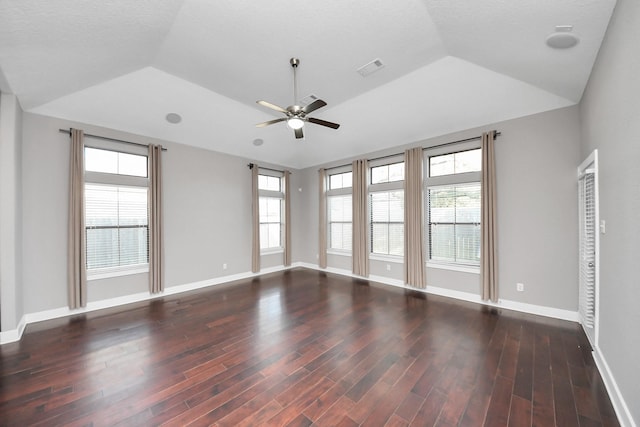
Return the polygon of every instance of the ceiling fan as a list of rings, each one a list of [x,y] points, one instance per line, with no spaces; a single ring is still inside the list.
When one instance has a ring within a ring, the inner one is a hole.
[[[321,125],[335,129],[339,128],[339,124],[330,122],[312,117],[308,117],[308,114],[327,105],[325,101],[318,99],[305,106],[297,105],[297,81],[296,70],[301,61],[297,58],[291,58],[290,61],[293,71],[294,95],[293,105],[288,106],[286,109],[263,100],[255,101],[259,104],[266,107],[285,114],[285,117],[280,118],[260,123],[255,127],[264,127],[276,123],[286,121],[288,126],[293,130],[297,139],[303,138],[303,127],[305,122]]]

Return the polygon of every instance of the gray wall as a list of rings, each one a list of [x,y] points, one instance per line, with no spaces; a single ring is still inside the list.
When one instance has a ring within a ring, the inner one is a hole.
[[[22,305],[23,294],[22,281],[22,259],[21,255],[22,241],[21,176],[21,168],[22,110],[15,95],[2,93],[0,97],[0,265],[0,332],[15,329],[23,314]]]
[[[573,311],[577,311],[577,195],[576,168],[580,161],[578,107],[567,108],[494,124],[413,144],[425,147],[456,140],[480,135],[482,131],[496,129],[503,132],[496,142],[498,216],[498,237],[500,298],[508,300]],[[318,210],[317,167],[301,171],[308,189],[300,217],[309,219],[315,225],[304,228],[296,237],[297,247],[304,248],[298,255],[300,261],[317,264],[318,240],[317,236]],[[465,292],[479,294],[479,275],[453,271],[428,268],[427,273],[427,285]],[[399,280],[403,279],[402,264],[390,264],[391,271],[386,270],[387,262],[371,260],[371,274]],[[350,270],[351,258],[329,255],[328,266]],[[403,152],[404,146],[390,151],[363,154],[361,158],[373,158],[391,153]],[[516,292],[516,282],[525,283],[525,292]],[[351,159],[324,165],[329,167],[348,163]]]
[[[640,224],[638,220],[640,209],[640,76],[640,57],[638,49],[640,38],[640,3],[636,0],[618,0],[609,28],[580,106],[582,129],[582,158],[597,148],[599,155],[600,218],[606,220],[606,234],[600,236],[600,324],[599,347],[607,362],[636,423],[640,425],[640,369],[637,364],[640,351],[640,310],[637,305],[640,300],[638,245],[640,238]]]
[[[167,288],[250,271],[251,231],[251,196],[250,175],[246,159],[182,145],[27,113],[24,118],[23,158],[24,260],[24,311],[30,313],[66,306],[66,247],[69,147],[69,136],[57,130],[78,127],[90,133],[143,143],[161,143],[169,149],[163,156],[164,176],[165,240],[165,275]],[[148,291],[147,273],[92,281],[88,285],[89,302]],[[262,256],[262,268],[282,265],[282,254]],[[223,271],[223,263],[227,263],[227,269]],[[294,191],[292,206],[296,203]]]

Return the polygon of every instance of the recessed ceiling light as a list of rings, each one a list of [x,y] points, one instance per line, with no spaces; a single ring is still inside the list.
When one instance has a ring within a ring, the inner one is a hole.
[[[560,25],[555,27],[555,32],[550,34],[546,38],[546,44],[550,47],[556,49],[567,49],[572,47],[578,44],[579,39],[576,35],[572,33],[573,27],[572,25]]]
[[[263,139],[258,138],[253,140],[253,145],[255,146],[259,146],[263,145],[264,142]]]
[[[175,113],[169,113],[166,115],[166,119],[169,123],[176,124],[180,123],[182,121],[182,117],[179,114]]]

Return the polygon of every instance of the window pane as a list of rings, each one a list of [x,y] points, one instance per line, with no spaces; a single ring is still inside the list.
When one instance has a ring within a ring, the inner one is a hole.
[[[481,170],[481,149],[471,150],[430,157],[429,162],[429,176],[433,177],[458,173],[475,172]]]
[[[143,177],[147,177],[147,156],[129,154],[127,153],[118,153],[118,173],[121,174],[126,175]]]
[[[328,198],[329,208],[329,222],[350,222],[352,219],[352,204],[351,195],[346,195],[344,196],[332,196]]]
[[[371,206],[371,222],[389,222],[389,192],[377,192],[370,194]]]
[[[110,228],[106,229],[86,229],[86,259],[87,269],[113,267],[119,265],[118,242],[118,232],[117,228]]]
[[[260,247],[261,249],[265,249],[269,247],[269,235],[268,224],[264,223],[265,224],[260,224]]]
[[[430,232],[430,259],[440,261],[455,262],[455,238],[454,225],[437,225],[433,224],[429,226]]]
[[[476,149],[467,151],[455,153],[455,173],[461,173],[479,171],[481,170],[481,149]]]
[[[281,191],[280,183],[282,178],[265,175],[258,175],[258,187],[260,190],[277,191]]]
[[[342,173],[330,175],[329,182],[329,189],[336,189],[347,188],[352,187],[352,172],[346,172]]]
[[[455,187],[456,201],[456,223],[480,223],[480,200],[481,196],[480,189],[480,185],[475,185],[473,186],[461,186]]]
[[[443,188],[429,189],[428,194],[429,192],[429,222],[434,223],[453,223],[455,220],[455,187],[445,187]]]
[[[389,193],[389,218],[390,222],[404,222],[404,191],[394,191]]]
[[[372,247],[371,249],[373,253],[384,254],[389,254],[389,241],[388,237],[389,224],[384,223],[382,224],[372,224]]]
[[[85,171],[126,175],[143,177],[147,177],[147,157],[143,155],[136,155],[132,154],[86,147],[85,150]]]
[[[402,163],[397,163],[389,165],[389,177],[388,181],[391,182],[400,181],[404,180],[404,162],[400,162]]]
[[[140,228],[122,228],[119,230],[120,250],[120,266],[128,265],[143,264],[147,262],[147,251],[148,227],[142,227]]]
[[[454,154],[448,154],[446,155],[434,156],[429,158],[429,176],[433,177],[438,176],[453,174],[455,169],[454,168]]]
[[[404,252],[404,224],[389,224],[389,255],[395,255],[402,256]]]
[[[269,248],[276,248],[281,247],[281,223],[269,223],[268,226],[268,236]]]
[[[87,184],[85,186],[85,227],[104,226],[118,226],[118,192],[117,187]]]
[[[87,171],[107,173],[118,174],[118,153],[114,151],[103,150],[87,147],[86,146],[84,151],[85,157],[85,170]]]
[[[146,264],[148,260],[148,224],[147,201],[147,188],[85,184],[85,191],[86,257],[87,269],[114,267],[141,264]]]
[[[429,237],[430,259],[440,261],[467,264],[479,264],[480,250],[480,183],[474,183],[428,189]]]
[[[455,227],[456,241],[456,257],[457,261],[470,264],[478,264],[480,260],[480,226],[478,225],[457,224]]]
[[[119,225],[148,225],[147,200],[147,188],[142,188],[118,187],[119,213]]]
[[[342,188],[348,188],[352,187],[352,172],[348,172],[343,174]]]
[[[343,239],[344,241],[343,232],[343,223],[330,223],[330,248],[337,249],[343,249]]]
[[[388,164],[383,166],[375,167],[371,168],[371,183],[373,184],[384,183],[389,181],[389,168]]]

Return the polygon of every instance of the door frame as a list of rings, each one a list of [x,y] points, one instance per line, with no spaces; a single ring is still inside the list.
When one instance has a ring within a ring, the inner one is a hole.
[[[599,347],[599,318],[600,274],[600,235],[602,231],[600,222],[599,205],[599,187],[598,164],[598,150],[594,149],[592,153],[581,163],[577,170],[578,185],[580,185],[580,179],[587,173],[593,173],[594,177],[594,195],[595,223],[595,251],[594,258],[595,262],[594,281],[594,326],[593,343],[591,336],[584,330],[594,350]],[[582,211],[581,200],[578,200],[579,207],[578,214]],[[580,246],[581,232],[579,229],[579,244]],[[582,218],[578,218],[579,225]],[[581,268],[579,264],[577,269]],[[579,263],[583,261],[579,259]]]

